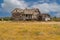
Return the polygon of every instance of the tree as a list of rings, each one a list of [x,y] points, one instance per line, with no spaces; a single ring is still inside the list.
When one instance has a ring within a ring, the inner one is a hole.
[[[53,21],[60,21],[60,18],[55,16],[55,17],[52,18]]]

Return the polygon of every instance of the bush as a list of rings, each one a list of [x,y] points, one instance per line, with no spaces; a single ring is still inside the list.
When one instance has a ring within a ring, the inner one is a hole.
[[[56,17],[54,17],[53,16],[52,21],[60,21],[60,18]]]
[[[3,20],[6,21],[10,20],[10,17],[4,17]]]
[[[1,22],[1,17],[0,20]]]
[[[10,17],[5,17],[0,19],[2,22],[2,20],[5,21],[12,21],[12,18]]]

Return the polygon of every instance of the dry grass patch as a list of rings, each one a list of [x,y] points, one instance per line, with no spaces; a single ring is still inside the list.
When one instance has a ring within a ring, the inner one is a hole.
[[[0,22],[0,40],[60,40],[60,22],[16,22],[6,21],[2,21],[4,22]]]

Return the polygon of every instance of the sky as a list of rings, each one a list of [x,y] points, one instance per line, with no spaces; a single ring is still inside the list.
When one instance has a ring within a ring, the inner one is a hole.
[[[51,15],[52,16],[60,17],[60,0],[0,0],[0,17],[4,17],[11,16],[12,13],[10,12],[15,8],[19,8],[23,9],[28,8],[38,8],[39,9],[41,13],[47,13]]]

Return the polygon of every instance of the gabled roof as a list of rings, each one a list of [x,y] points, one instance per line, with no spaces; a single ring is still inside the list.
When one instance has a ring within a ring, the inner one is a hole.
[[[13,13],[20,12],[18,13],[23,12],[23,9],[17,8],[16,8],[11,12]]]
[[[49,16],[49,17],[51,16],[47,13],[42,13],[42,16]]]
[[[29,14],[39,14],[40,13],[39,9],[36,8],[32,9],[26,9],[28,8],[24,9],[16,8],[10,13],[18,13],[16,12],[20,13]]]

